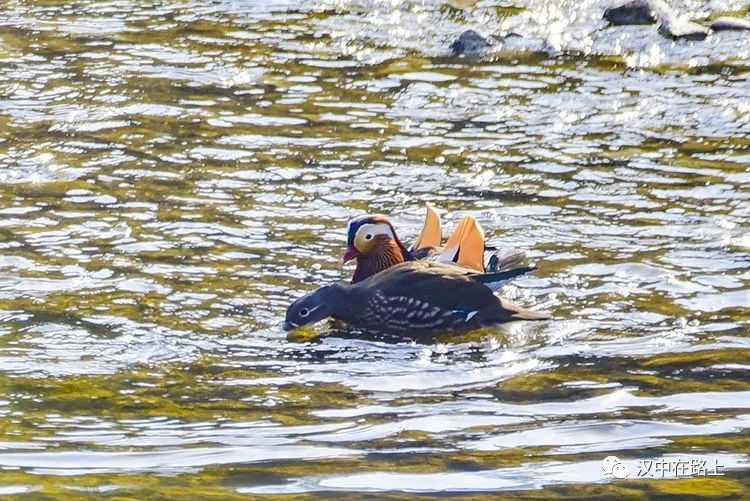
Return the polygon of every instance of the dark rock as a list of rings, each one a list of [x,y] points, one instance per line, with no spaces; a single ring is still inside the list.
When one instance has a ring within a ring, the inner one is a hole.
[[[631,0],[616,7],[606,9],[603,17],[613,25],[626,25],[651,24],[658,22],[658,32],[665,37],[675,40],[681,39],[699,41],[705,39],[710,32],[707,28],[679,16],[662,0]]]
[[[710,32],[706,27],[690,21],[682,19],[670,14],[659,18],[658,32],[663,36],[675,40],[681,40],[701,41],[706,39]]]
[[[713,31],[746,30],[750,30],[750,21],[743,19],[731,17],[720,17],[715,20],[711,23],[710,27]]]
[[[510,32],[503,35],[490,35],[486,39],[473,30],[467,30],[460,35],[450,46],[452,56],[462,56],[472,58],[479,58],[491,54],[496,55],[526,53],[547,54],[555,52],[544,39],[528,38],[514,32]]]
[[[603,18],[613,25],[644,25],[653,24],[657,21],[657,17],[653,11],[651,3],[647,0],[632,0],[618,6],[606,9],[603,16]]]
[[[497,40],[498,46],[503,53],[509,54],[513,53],[546,54],[553,54],[555,51],[545,39],[537,38],[528,38],[516,33],[511,32]]]
[[[466,30],[450,45],[451,53],[454,56],[478,57],[486,53],[487,49],[492,45],[489,41],[473,30]]]

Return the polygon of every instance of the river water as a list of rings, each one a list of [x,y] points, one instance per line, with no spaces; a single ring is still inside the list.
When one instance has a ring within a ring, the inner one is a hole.
[[[138,499],[185,496],[224,499],[262,494],[459,493],[543,498],[599,496],[603,499],[750,496],[750,36],[741,32],[717,33],[704,42],[667,42],[650,26],[604,28],[599,1],[462,2],[353,0],[302,3],[295,1],[5,1],[0,24],[0,493],[75,499],[85,494]],[[504,289],[503,294],[524,305],[552,310],[555,319],[418,342],[347,335],[324,324],[290,336],[280,326],[288,302],[324,283],[349,277],[353,269],[341,265],[347,218],[369,212],[388,213],[406,242],[419,232],[425,201],[437,205],[449,227],[465,214],[477,217],[493,244],[525,251],[540,270]],[[449,57],[449,43],[468,27],[488,34],[514,31],[524,37],[477,59]],[[747,1],[675,2],[696,20],[722,14],[748,17]],[[635,478],[647,461],[676,463],[688,460],[719,468],[720,477],[699,471],[675,481],[676,471]],[[616,479],[601,468],[606,457],[617,455],[630,478]]]

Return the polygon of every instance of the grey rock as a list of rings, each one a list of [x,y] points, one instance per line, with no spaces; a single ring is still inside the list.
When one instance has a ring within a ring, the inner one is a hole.
[[[750,21],[743,19],[731,17],[720,17],[715,20],[711,23],[710,28],[714,31],[727,31],[732,30],[736,31],[743,30],[750,30]]]
[[[616,7],[607,8],[604,13],[603,18],[613,25],[644,25],[653,24],[657,21],[657,17],[653,11],[651,3],[647,0],[632,0]]]
[[[452,56],[478,57],[486,53],[488,48],[493,44],[474,30],[465,30],[450,46]]]
[[[528,38],[518,34],[510,32],[499,39],[500,48],[505,54],[518,53],[534,53],[538,54],[543,53],[550,54],[554,52],[546,40],[538,38]]]
[[[664,0],[630,0],[618,6],[606,9],[603,17],[613,25],[633,25],[658,23],[658,30],[661,35],[674,40],[682,39],[687,40],[704,40],[710,32],[707,28],[677,15]]]
[[[708,28],[684,19],[679,18],[673,15],[668,15],[660,18],[659,23],[658,32],[663,36],[675,40],[682,40],[701,41],[706,39],[710,32]]]
[[[549,54],[555,52],[544,39],[528,38],[516,33],[512,32],[501,35],[491,35],[485,38],[473,30],[465,30],[450,46],[452,56],[462,56],[470,58],[480,58],[492,54],[497,56],[522,53],[529,54]]]
[[[605,10],[604,18],[614,25],[653,24],[654,22],[658,23],[658,30],[661,35],[674,40],[680,39],[693,40],[704,40],[710,32],[708,29],[679,15],[663,0],[630,0],[622,4]]]

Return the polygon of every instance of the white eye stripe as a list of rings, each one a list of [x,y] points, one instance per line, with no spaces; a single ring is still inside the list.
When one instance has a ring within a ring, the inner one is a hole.
[[[321,307],[321,305],[318,305],[318,306],[311,308],[308,309],[304,308],[300,311],[300,316],[305,317],[307,317],[308,316]],[[307,312],[303,314],[303,311],[305,311]]]
[[[365,224],[360,227],[357,232],[357,236],[361,236],[366,239],[369,240],[378,235],[382,234],[388,236],[393,239],[395,239],[395,236],[389,225],[384,223],[379,223],[375,224]],[[366,237],[370,235],[369,239]]]

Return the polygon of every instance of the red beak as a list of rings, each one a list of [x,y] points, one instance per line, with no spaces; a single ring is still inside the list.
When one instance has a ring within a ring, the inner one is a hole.
[[[345,263],[351,260],[360,256],[360,252],[355,248],[353,246],[349,246],[346,251],[344,255],[343,254],[342,262]]]

